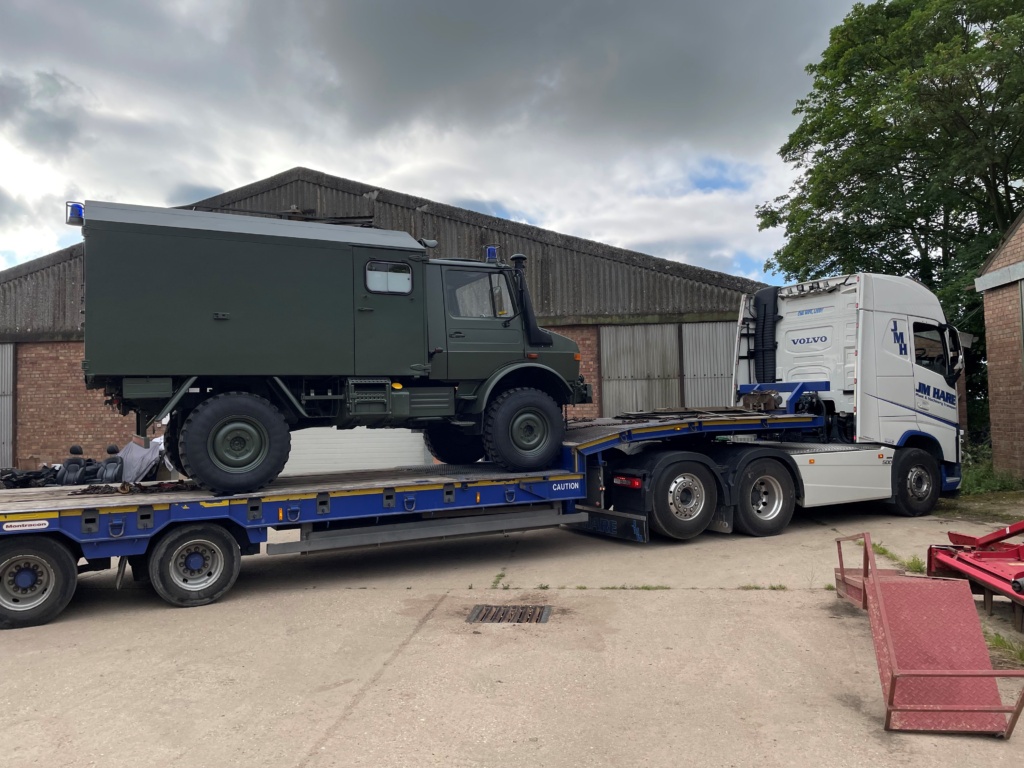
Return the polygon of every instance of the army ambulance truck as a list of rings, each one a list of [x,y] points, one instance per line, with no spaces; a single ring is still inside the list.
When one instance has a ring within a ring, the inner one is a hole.
[[[201,486],[218,494],[252,492],[276,479],[290,454],[290,431],[314,426],[420,428],[431,453],[443,463],[466,464],[485,458],[510,471],[543,469],[559,459],[564,429],[562,406],[591,402],[590,389],[580,375],[580,353],[574,341],[537,327],[525,279],[525,256],[515,255],[511,266],[490,261],[429,259],[428,245],[403,232],[256,217],[88,201],[69,205],[69,223],[82,225],[85,247],[85,379],[88,387],[103,389],[110,404],[123,414],[135,413],[140,436],[153,423],[169,417],[164,446],[172,463]]]

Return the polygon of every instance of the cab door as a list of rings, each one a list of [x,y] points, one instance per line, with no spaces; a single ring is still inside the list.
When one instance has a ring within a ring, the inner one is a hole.
[[[458,266],[445,266],[443,272],[447,341],[446,354],[449,380],[478,380],[487,378],[492,372],[511,362],[522,360],[524,355],[524,336],[506,273],[502,271],[491,269],[484,270]]]
[[[422,262],[407,254],[356,247],[353,260],[353,295],[355,375],[398,377],[427,375],[426,322],[424,312]]]
[[[956,373],[954,356],[956,350],[951,349],[948,327],[924,318],[911,317],[914,364],[914,404],[920,431],[937,437],[947,456],[954,455],[959,426],[959,420],[955,379]]]

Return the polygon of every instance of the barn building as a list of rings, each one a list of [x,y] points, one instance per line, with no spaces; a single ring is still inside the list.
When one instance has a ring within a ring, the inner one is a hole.
[[[734,330],[741,295],[763,287],[757,282],[598,243],[337,177],[301,167],[185,207],[199,210],[358,224],[409,232],[413,237],[438,240],[437,258],[483,258],[484,246],[497,245],[504,259],[515,253],[526,254],[528,283],[541,324],[576,340],[582,351],[583,374],[594,386],[595,404],[575,408],[577,416],[614,415],[625,411],[685,405],[691,407],[729,404]],[[82,444],[87,456],[100,456],[107,444],[125,445],[134,430],[134,420],[117,415],[103,404],[102,392],[84,389],[81,367],[85,323],[83,245],[78,244],[0,273],[0,466],[28,468],[63,459],[71,442]],[[309,430],[297,434],[288,471],[316,471],[343,466],[373,466],[372,454],[383,464],[418,463],[423,457],[420,438],[398,430],[362,430],[357,440],[333,430]],[[174,323],[174,308],[161,305],[159,286],[136,286],[152,296],[152,311],[165,322]]]

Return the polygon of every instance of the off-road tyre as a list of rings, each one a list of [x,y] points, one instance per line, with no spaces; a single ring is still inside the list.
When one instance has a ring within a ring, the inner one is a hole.
[[[778,461],[771,459],[756,459],[746,466],[739,477],[735,521],[736,530],[746,534],[758,537],[778,535],[784,531],[793,517],[796,502],[795,483],[789,471]]]
[[[478,462],[485,454],[482,435],[466,435],[448,422],[438,422],[427,426],[424,430],[423,437],[425,445],[432,456],[442,463],[456,465],[470,464]]]
[[[484,418],[483,443],[487,456],[493,462],[507,469],[515,471],[530,471],[549,467],[559,457],[565,429],[560,408],[551,396],[542,391],[531,388],[516,388],[501,393],[489,405]]]
[[[195,524],[173,529],[160,538],[149,554],[148,565],[150,583],[159,596],[172,605],[179,607],[194,607],[209,604],[223,596],[234,584],[240,572],[241,556],[238,543],[226,529],[216,524]]]
[[[163,441],[164,456],[179,475],[186,476],[181,460],[179,445],[179,438],[180,430],[172,414],[171,420],[165,429]]]
[[[13,535],[0,542],[0,629],[9,629],[46,624],[60,614],[71,600],[77,585],[77,562],[68,547],[54,538],[32,535]]]
[[[252,492],[270,483],[280,474],[290,454],[290,430],[281,412],[266,399],[244,392],[230,392],[217,395],[201,403],[193,409],[181,427],[179,450],[183,472],[201,486],[217,494],[238,494]]]
[[[711,470],[697,462],[678,462],[667,467],[660,474],[655,484],[655,494],[649,519],[652,529],[664,536],[680,540],[690,539],[702,533],[711,523],[718,505],[718,489]]]
[[[893,464],[893,493],[892,508],[897,515],[908,517],[915,517],[931,514],[938,500],[941,488],[941,479],[938,462],[929,452],[916,448],[901,448],[896,451]]]

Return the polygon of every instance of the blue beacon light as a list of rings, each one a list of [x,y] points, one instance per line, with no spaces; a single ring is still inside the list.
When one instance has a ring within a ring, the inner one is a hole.
[[[498,246],[494,245],[489,245],[485,247],[485,258],[487,263],[497,263],[498,259],[497,253],[498,251]]]
[[[76,202],[66,202],[66,224],[74,226],[82,226],[84,223],[84,204]]]

